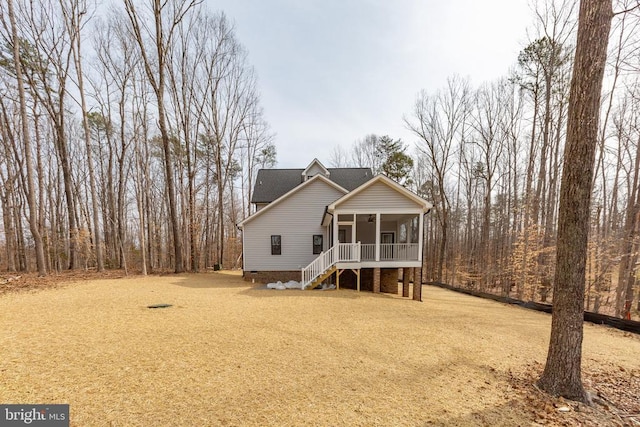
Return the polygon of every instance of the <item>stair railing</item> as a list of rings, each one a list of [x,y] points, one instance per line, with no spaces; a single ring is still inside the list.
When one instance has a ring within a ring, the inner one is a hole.
[[[313,261],[306,267],[302,268],[302,289],[306,289],[310,284],[338,262],[360,262],[361,250],[361,246],[360,242],[354,243],[338,243],[325,252],[323,252]]]

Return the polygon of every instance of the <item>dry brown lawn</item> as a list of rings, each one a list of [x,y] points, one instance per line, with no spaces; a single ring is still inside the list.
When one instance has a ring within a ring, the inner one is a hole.
[[[600,403],[592,407],[563,402],[540,393],[532,384],[545,359],[551,316],[426,286],[423,303],[386,295],[340,291],[264,290],[243,282],[237,274],[211,273],[195,275],[156,276],[84,281],[50,289],[0,295],[0,403],[70,403],[73,426],[295,426],[550,425],[638,425],[640,406],[636,401],[640,388],[640,337],[600,326],[585,324],[584,363],[585,381]],[[150,309],[146,306],[159,303],[173,304],[169,309]],[[557,408],[566,405],[570,412],[560,412]]]

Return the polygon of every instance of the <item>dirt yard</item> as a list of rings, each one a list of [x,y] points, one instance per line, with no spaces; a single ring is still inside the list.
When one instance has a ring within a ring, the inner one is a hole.
[[[72,426],[298,426],[551,425],[640,425],[640,337],[600,326],[585,324],[584,363],[585,383],[598,403],[590,407],[548,397],[532,386],[545,361],[551,316],[430,287],[423,288],[423,303],[386,295],[340,291],[264,290],[243,282],[237,274],[209,273],[197,275],[141,277],[82,281],[51,289],[23,290],[0,295],[0,403],[70,403]],[[148,304],[173,304],[168,308],[148,309]]]

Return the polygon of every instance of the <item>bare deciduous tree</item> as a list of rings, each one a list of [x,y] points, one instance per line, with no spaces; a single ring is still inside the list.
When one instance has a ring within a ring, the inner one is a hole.
[[[434,280],[442,282],[451,206],[447,188],[455,153],[464,139],[463,129],[469,113],[468,99],[470,95],[469,83],[456,77],[448,80],[446,89],[431,97],[424,91],[419,94],[415,104],[412,119],[405,119],[406,126],[421,139],[418,148],[427,158],[427,167],[431,169],[433,181],[429,187],[431,191],[424,192],[436,203],[438,208],[434,214],[437,218],[441,229],[440,243]]]
[[[166,183],[173,239],[175,263],[175,273],[184,272],[182,236],[179,219],[174,180],[174,165],[167,119],[165,99],[169,47],[173,41],[176,30],[187,13],[200,2],[195,0],[174,0],[168,1],[150,0],[151,17],[147,20],[139,14],[132,0],[124,0],[125,7],[136,43],[139,48],[147,78],[153,89],[157,101],[158,115],[158,124],[160,132],[164,159]]]
[[[27,108],[22,69],[21,44],[16,21],[13,4],[13,0],[9,0],[7,5],[10,24],[11,38],[13,50],[13,59],[15,71],[16,83],[19,98],[22,138],[22,143],[24,151],[24,166],[26,170],[26,185],[25,189],[29,211],[29,226],[35,245],[37,270],[40,276],[46,275],[46,270],[43,239],[40,233],[38,220],[37,216],[38,210],[36,202],[36,190],[34,178],[33,164],[31,142],[31,135],[29,125],[29,118],[27,114]]]

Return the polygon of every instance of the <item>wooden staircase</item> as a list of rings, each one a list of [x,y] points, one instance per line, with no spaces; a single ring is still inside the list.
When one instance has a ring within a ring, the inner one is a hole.
[[[306,267],[302,269],[302,289],[314,289],[335,272],[337,268],[336,263],[341,262],[360,262],[361,250],[361,243],[354,243],[342,244],[338,243],[326,252],[322,252],[319,256]]]
[[[317,288],[321,283],[332,275],[337,269],[336,265],[333,265],[323,273],[312,281],[305,289],[311,290]]]

